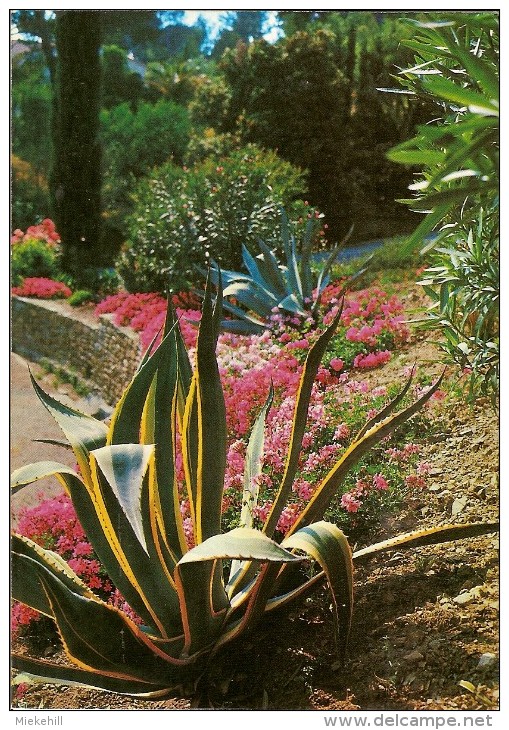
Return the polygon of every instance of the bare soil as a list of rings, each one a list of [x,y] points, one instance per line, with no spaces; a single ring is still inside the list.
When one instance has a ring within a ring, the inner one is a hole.
[[[13,707],[56,709],[189,709],[194,706],[230,709],[339,710],[492,710],[498,708],[499,692],[499,571],[497,535],[382,555],[357,568],[355,584],[355,606],[349,656],[346,667],[340,666],[333,643],[330,599],[324,587],[294,606],[291,611],[270,617],[257,631],[218,656],[211,668],[208,685],[194,700],[178,697],[156,701],[145,701],[125,696],[77,688],[33,685],[11,703]],[[498,519],[498,419],[489,403],[482,399],[468,407],[459,400],[447,412],[441,432],[427,439],[421,457],[432,466],[427,489],[416,492],[397,515],[387,518],[370,542],[421,527]],[[428,337],[417,336],[389,364],[369,374],[376,383],[401,381],[403,368],[417,360],[434,376],[441,370],[438,351]],[[44,652],[55,660],[64,661],[59,648],[51,645]],[[408,306],[419,305],[417,294],[409,292]],[[474,692],[459,685],[461,681],[471,683]]]

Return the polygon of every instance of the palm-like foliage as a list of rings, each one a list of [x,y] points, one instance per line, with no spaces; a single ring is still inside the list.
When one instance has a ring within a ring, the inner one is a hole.
[[[416,37],[403,43],[415,51],[415,66],[400,72],[400,80],[407,93],[434,101],[437,106],[437,120],[418,128],[416,136],[389,151],[390,159],[422,168],[422,177],[412,187],[414,198],[404,201],[416,210],[428,213],[407,243],[407,249],[415,248],[431,230],[436,229],[439,234],[425,249],[434,247],[424,283],[433,303],[425,324],[444,334],[442,347],[448,361],[470,369],[470,397],[482,392],[491,394],[495,403],[499,388],[499,90],[499,32],[497,15],[493,12],[447,14],[439,23],[416,23]]]
[[[70,495],[82,526],[109,576],[143,622],[139,626],[118,609],[101,601],[58,555],[17,534],[12,537],[12,597],[54,619],[72,667],[24,656],[14,656],[14,667],[43,681],[79,684],[152,698],[186,687],[206,670],[207,663],[221,647],[239,637],[266,613],[285,605],[325,578],[331,591],[339,653],[345,655],[353,605],[353,561],[395,546],[421,544],[494,530],[493,525],[474,525],[426,531],[377,545],[352,555],[348,542],[338,527],[321,518],[348,470],[364,453],[412,415],[430,398],[437,384],[414,403],[393,414],[410,385],[363,428],[319,487],[281,544],[272,538],[277,524],[295,479],[314,377],[340,315],[311,348],[302,373],[285,470],[274,504],[261,530],[252,528],[252,513],[257,500],[256,477],[260,473],[265,417],[271,403],[271,394],[256,420],[247,450],[244,501],[240,527],[222,534],[221,511],[226,456],[226,427],[224,401],[215,354],[221,316],[221,281],[215,307],[207,284],[193,370],[176,323],[169,311],[162,344],[148,353],[114,411],[109,427],[51,398],[33,381],[37,394],[63,430],[74,451],[82,474],[56,462],[35,463],[17,470],[12,477],[13,490],[51,474],[56,476]],[[317,562],[320,571],[311,577],[299,570],[300,583],[288,590],[286,578],[305,559]],[[191,505],[194,548],[187,545],[180,507],[184,491]],[[179,433],[186,483],[179,485],[175,465]]]
[[[222,306],[235,318],[221,322],[222,329],[243,334],[255,334],[261,332],[269,326],[269,319],[275,310],[304,317],[311,315],[316,320],[322,292],[329,282],[329,273],[341,247],[349,238],[351,231],[329,254],[317,274],[312,265],[312,249],[320,224],[320,218],[311,218],[307,221],[301,241],[297,241],[290,222],[285,212],[281,210],[281,237],[285,260],[283,264],[263,240],[258,239],[259,255],[253,256],[243,244],[243,260],[247,273],[232,271],[222,271],[221,276],[225,285],[223,296],[233,298],[241,306],[225,301]],[[217,286],[219,279],[219,270],[215,266],[211,271],[212,282]]]
[[[419,127],[414,137],[389,151],[388,159],[408,165],[419,166],[422,170],[422,178],[411,187],[415,198],[403,201],[415,210],[428,213],[409,240],[408,247],[415,247],[431,230],[450,221],[449,214],[455,217],[462,206],[471,207],[480,204],[489,209],[498,198],[499,170],[499,49],[498,20],[494,12],[449,14],[443,21],[426,23],[407,20],[415,26],[416,36],[402,43],[415,51],[415,66],[400,71],[399,80],[403,88],[398,92],[432,100],[437,106],[437,118],[431,123]]]

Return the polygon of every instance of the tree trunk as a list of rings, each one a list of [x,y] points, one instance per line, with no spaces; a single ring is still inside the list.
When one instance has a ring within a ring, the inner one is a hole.
[[[54,159],[51,180],[51,191],[55,222],[62,239],[64,270],[75,277],[78,282],[83,280],[83,273],[86,268],[100,265],[102,259],[99,246],[101,222],[101,150],[99,140],[100,72],[100,13],[96,11],[72,11],[58,11],[56,23],[57,70],[53,130]]]

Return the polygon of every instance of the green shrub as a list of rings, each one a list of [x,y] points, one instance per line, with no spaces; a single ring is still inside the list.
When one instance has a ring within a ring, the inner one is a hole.
[[[11,274],[12,284],[16,286],[20,285],[23,279],[29,277],[40,277],[52,279],[57,279],[61,278],[61,273],[59,265],[59,254],[57,250],[48,246],[44,241],[32,239],[21,242],[12,247],[11,254]]]
[[[28,162],[13,154],[11,158],[11,172],[12,176],[11,193],[11,221],[12,229],[26,229],[36,220],[40,220],[44,218],[50,208],[50,200],[47,180],[45,176],[39,172]]]
[[[102,195],[105,211],[105,223],[110,227],[125,232],[125,218],[132,210],[131,195],[137,180],[148,173],[152,168],[171,160],[181,165],[188,142],[190,131],[190,122],[185,108],[171,101],[160,100],[155,104],[140,102],[136,110],[132,110],[127,102],[107,110],[103,109],[101,113],[101,139],[103,146],[103,167],[104,173]]]
[[[420,177],[410,188],[415,196],[404,203],[426,214],[407,244],[407,249],[416,248],[430,230],[437,229],[438,235],[431,245],[431,265],[426,272],[424,286],[434,302],[425,326],[431,326],[444,336],[442,347],[448,361],[471,369],[470,396],[480,391],[498,396],[499,347],[498,309],[499,303],[499,25],[496,13],[488,11],[477,13],[447,14],[440,23],[414,23],[415,38],[404,43],[416,51],[415,65],[400,72],[402,86],[419,99],[433,100],[437,109],[437,118],[430,124],[418,127],[415,137],[389,151],[390,159],[408,165],[420,165]]]
[[[295,209],[294,199],[303,192],[303,173],[277,157],[276,153],[263,151],[252,144],[219,160],[209,158],[186,171],[169,164],[157,169],[146,179],[141,181],[134,194],[135,209],[128,222],[129,240],[119,260],[118,269],[129,291],[165,291],[168,285],[176,291],[189,288],[196,279],[196,267],[205,265],[207,251],[223,268],[238,269],[242,263],[242,245],[251,246],[261,237],[270,246],[280,246],[279,231],[279,208],[281,204],[292,214]]]
[[[74,307],[78,307],[86,303],[94,300],[94,295],[90,291],[81,289],[74,292],[67,300],[70,305]]]

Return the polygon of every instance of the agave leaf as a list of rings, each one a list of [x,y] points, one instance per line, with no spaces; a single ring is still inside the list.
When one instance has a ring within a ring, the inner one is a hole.
[[[142,479],[140,499],[142,514],[145,518],[143,528],[145,546],[141,543],[112,486],[104,475],[93,451],[91,457],[91,468],[92,482],[90,492],[93,508],[100,525],[100,535],[86,529],[99,557],[119,589],[135,610],[139,611],[140,599],[144,610],[139,614],[163,639],[182,632],[176,589],[171,573],[174,563],[172,556],[162,552],[159,536],[155,530],[158,522],[152,518],[154,505],[149,503],[153,491],[149,485],[154,476],[153,462],[149,463],[148,474]],[[105,467],[111,471],[106,455],[100,454],[99,458]],[[142,466],[138,457],[135,462],[139,478]],[[134,592],[137,604],[130,603]],[[116,573],[115,578],[110,569],[111,562]],[[114,579],[120,574],[121,584]],[[170,560],[169,568],[166,563],[165,556]]]
[[[311,394],[317,371],[327,346],[333,336],[341,317],[342,307],[331,324],[321,335],[309,350],[303,369],[297,394],[291,436],[282,480],[271,509],[263,528],[264,533],[271,536],[276,526],[277,522],[290,494],[297,470],[302,443],[305,431]]]
[[[262,287],[251,279],[250,281],[236,281],[229,284],[224,290],[224,296],[233,296],[246,307],[260,315],[268,317],[273,309],[278,303],[278,299],[270,292]]]
[[[68,449],[72,449],[72,448],[69,442],[56,439],[49,439],[51,438],[46,439],[33,439],[33,443],[45,443],[51,445],[59,446]]]
[[[50,476],[56,476],[67,491],[67,484],[61,475],[68,474],[78,479],[76,471],[64,464],[52,461],[45,461],[23,466],[14,471],[11,475],[11,492],[14,494],[22,488],[27,485]]]
[[[245,335],[260,334],[267,329],[266,325],[262,322],[257,321],[252,317],[243,313],[238,315],[238,319],[223,320],[221,324],[222,331],[231,332],[236,334]]]
[[[241,511],[240,522],[240,527],[252,527],[253,517],[253,510],[257,503],[259,490],[259,486],[256,480],[261,475],[264,447],[265,425],[267,416],[273,401],[274,393],[273,385],[271,384],[267,400],[258,415],[250,435],[246,453],[244,477],[243,502],[243,506]]]
[[[261,252],[261,256],[257,257],[259,267],[274,294],[278,298],[284,297],[287,293],[286,283],[276,258],[265,242],[259,239],[258,244]]]
[[[13,654],[12,661],[13,668],[21,671],[20,682],[49,683],[56,685],[72,686],[97,689],[144,698],[156,699],[167,695],[181,686],[181,682],[170,687],[162,683],[154,683],[143,680],[130,680],[114,677],[104,674],[98,674],[85,668],[70,667],[54,664],[50,662],[21,655]]]
[[[260,531],[252,528],[238,527],[224,534],[218,534],[209,538],[186,553],[179,562],[179,567],[185,564],[220,559],[233,559],[281,562],[289,562],[302,560],[283,548]]]
[[[175,669],[181,662],[168,656],[120,610],[97,599],[78,595],[67,587],[61,580],[42,566],[38,565],[39,578],[44,588],[67,655],[72,662],[97,674],[130,681],[134,679],[159,683],[167,681],[172,682],[172,675],[175,676]]]
[[[312,297],[313,287],[313,279],[310,264],[310,258],[315,234],[317,226],[316,219],[309,219],[306,224],[305,232],[304,232],[301,246],[299,268],[303,299],[307,299]]]
[[[30,373],[31,382],[38,397],[59,425],[72,447],[81,470],[85,476],[88,471],[88,454],[92,449],[99,448],[105,444],[108,430],[103,422],[74,409],[64,405],[45,392]]]
[[[298,314],[302,316],[306,316],[306,311],[296,295],[292,293],[287,296],[278,303],[278,308],[284,310]]]
[[[195,544],[221,532],[221,512],[226,460],[226,420],[224,399],[215,352],[222,310],[221,278],[219,273],[218,290],[214,309],[212,308],[211,283],[208,279],[203,305],[196,352],[196,365],[186,407],[182,436],[184,468],[194,530]],[[187,576],[194,571],[175,569],[175,576],[186,638],[185,651],[192,653],[202,651],[208,636],[215,637],[220,628],[228,603],[222,579],[222,564],[213,562],[195,569],[196,576],[188,581]],[[203,626],[196,620],[196,607],[198,603],[203,611]]]
[[[265,404],[258,415],[250,435],[246,452],[243,488],[242,506],[240,518],[240,527],[252,528],[253,520],[253,511],[258,502],[259,488],[258,478],[261,474],[265,435],[265,422],[273,400],[274,390],[272,384]],[[230,569],[229,580],[240,571],[243,565],[241,561],[233,560]]]
[[[153,354],[137,372],[124,392],[113,413],[108,433],[107,445],[139,443],[142,424],[142,418],[146,400],[156,372],[166,357],[176,357],[174,350],[175,338],[170,330]],[[177,326],[176,321],[172,327]]]
[[[226,446],[227,440],[225,406],[224,399],[215,352],[217,340],[221,298],[217,298],[218,311],[213,312],[209,285],[204,301],[202,317],[199,330],[196,355],[195,386],[192,400],[196,407],[197,424],[196,457],[196,495],[191,494],[196,520],[196,543],[201,542],[211,536],[219,533],[221,529],[221,513],[222,495],[226,465]],[[214,438],[210,438],[210,434],[214,434]]]
[[[283,541],[282,547],[301,550],[308,554],[319,563],[326,576],[332,594],[335,617],[335,633],[340,657],[344,660],[349,637],[353,608],[353,572],[352,555],[347,539],[341,530],[335,525],[324,521],[320,521],[298,531]]]
[[[265,279],[262,274],[258,264],[259,260],[255,259],[245,245],[242,243],[242,255],[244,264],[253,280],[264,290],[271,292],[271,287]]]
[[[94,594],[72,570],[59,554],[43,548],[24,536],[13,534],[11,540],[11,556],[12,598],[50,617],[53,616],[46,594],[40,581],[37,565],[41,565],[58,576],[61,581],[77,594],[93,598]]]
[[[170,571],[187,548],[183,527],[175,465],[175,456],[177,448],[177,422],[183,419],[184,409],[178,405],[189,391],[187,362],[179,357],[179,344],[177,340],[179,333],[175,332],[174,349],[175,357],[165,358],[157,371],[145,405],[142,421],[143,442],[156,444],[154,457],[155,471],[154,479],[150,480],[150,494],[144,519],[151,524],[157,552],[164,550],[161,541],[171,554]],[[162,563],[169,562],[158,555]],[[179,376],[183,365],[183,377]]]
[[[355,441],[359,441],[363,437],[365,433],[379,422],[385,419],[401,402],[407,393],[409,389],[415,374],[416,366],[415,363],[404,387],[395,398],[391,401],[372,418],[368,420],[355,437]]]
[[[154,455],[154,445],[123,444],[119,445],[106,446],[93,452],[93,456],[116,497],[138,540],[147,554],[148,552],[141,512],[141,495],[144,477],[148,467],[149,461]]]
[[[403,534],[374,544],[353,553],[353,560],[360,562],[386,551],[395,549],[400,550],[442,543],[454,540],[474,537],[499,531],[499,522],[477,522],[420,529],[412,532]]]

